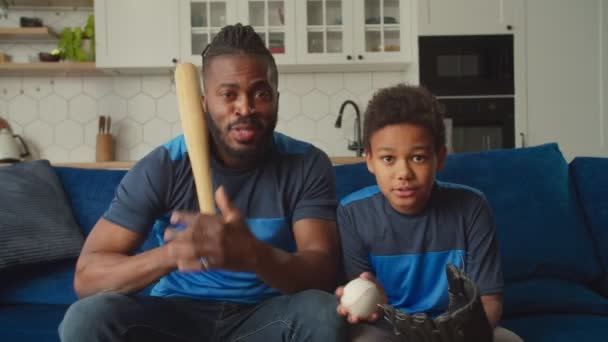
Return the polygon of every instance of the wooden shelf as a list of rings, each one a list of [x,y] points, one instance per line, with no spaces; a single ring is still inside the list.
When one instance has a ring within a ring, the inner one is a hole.
[[[10,7],[93,7],[93,0],[6,0],[7,5]]]
[[[6,63],[0,64],[0,76],[11,75],[37,76],[61,74],[101,74],[102,72],[97,69],[94,62],[83,62],[79,63],[71,62],[42,62],[38,63]]]
[[[19,41],[53,41],[58,39],[58,35],[54,31],[47,27],[17,27],[15,28],[0,28],[0,41],[12,41],[10,42]]]

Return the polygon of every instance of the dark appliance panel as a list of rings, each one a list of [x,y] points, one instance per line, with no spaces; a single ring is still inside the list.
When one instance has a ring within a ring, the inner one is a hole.
[[[513,59],[513,35],[476,35],[472,36],[425,36],[419,37],[419,48],[420,78],[422,85],[428,88],[436,95],[493,95],[514,94]]]
[[[482,151],[493,149],[515,148],[514,127],[514,101],[513,97],[489,98],[439,98],[439,101],[445,105],[447,117],[452,119],[452,148],[455,153]]]

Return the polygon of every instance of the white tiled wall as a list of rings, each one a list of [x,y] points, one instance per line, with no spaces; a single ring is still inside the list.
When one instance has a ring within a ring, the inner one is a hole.
[[[177,103],[174,86],[168,76],[143,75],[139,76],[22,77],[0,77],[0,116],[8,120],[14,132],[24,137],[35,158],[45,158],[55,162],[78,162],[93,161],[95,157],[95,137],[97,133],[97,115],[108,115],[112,117],[112,133],[116,140],[116,156],[118,160],[137,160],[158,145],[181,133]],[[358,73],[316,73],[282,74],[279,79],[280,100],[278,130],[293,137],[311,142],[325,151],[331,156],[353,156],[354,152],[347,149],[347,140],[353,140],[354,110],[350,106],[345,113],[341,130],[334,128],[340,105],[345,100],[350,99],[355,101],[363,112],[370,97],[376,89],[408,80],[407,72],[362,72]],[[64,25],[82,25],[89,14],[85,11],[53,12],[34,13],[59,31]],[[15,61],[27,61],[29,55],[53,49],[55,45],[0,44],[0,51],[13,55]],[[7,19],[0,19],[0,26],[18,26],[18,16],[29,14],[12,12]]]

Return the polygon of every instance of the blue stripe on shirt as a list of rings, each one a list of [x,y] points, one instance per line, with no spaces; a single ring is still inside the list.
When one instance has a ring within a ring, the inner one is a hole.
[[[441,313],[447,307],[448,299],[448,285],[444,266],[451,263],[460,268],[463,264],[464,250],[448,250],[450,251],[432,252],[417,254],[370,256],[370,261],[387,295],[388,303],[398,309],[408,313],[426,312],[432,315]]]

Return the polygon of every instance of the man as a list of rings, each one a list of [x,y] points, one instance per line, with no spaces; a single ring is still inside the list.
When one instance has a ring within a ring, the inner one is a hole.
[[[74,288],[82,299],[70,307],[59,329],[62,341],[331,341],[344,339],[344,321],[335,313],[336,299],[329,293],[313,289],[328,290],[335,286],[339,251],[335,214],[334,180],[330,162],[325,154],[312,146],[273,132],[277,121],[278,101],[278,77],[274,59],[251,27],[238,24],[223,28],[203,53],[203,105],[210,133],[213,182],[218,213],[214,215],[197,214],[198,206],[189,159],[182,136],[151,152],[131,169],[118,187],[115,199],[89,235],[77,264]],[[133,255],[153,226],[152,231],[163,242],[161,246],[137,255]],[[158,281],[149,296],[131,295]],[[179,230],[171,228],[170,223],[186,228]]]

